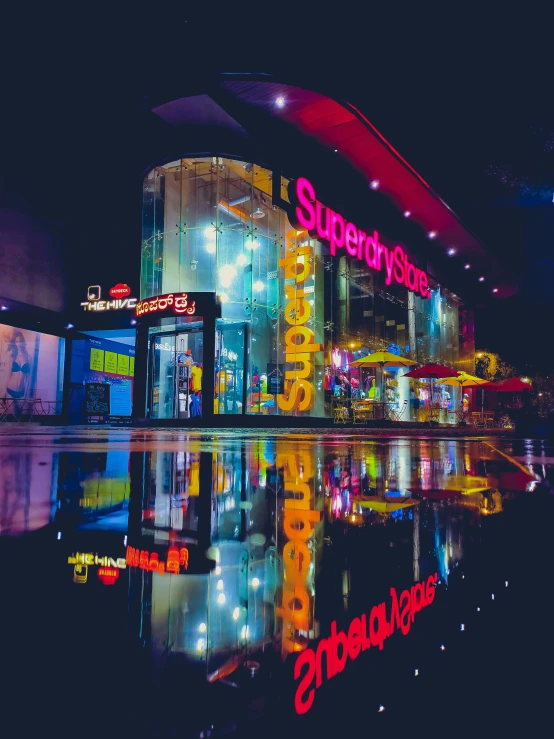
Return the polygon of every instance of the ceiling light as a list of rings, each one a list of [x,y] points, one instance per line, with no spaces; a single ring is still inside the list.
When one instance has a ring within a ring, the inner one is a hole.
[[[275,105],[279,108],[284,108],[286,102],[284,97],[282,96],[278,96],[275,100]]]
[[[225,303],[229,301],[229,296],[224,292],[223,292],[218,295],[220,303]],[[219,574],[217,571],[216,574]]]
[[[334,151],[336,154],[338,151],[338,149],[335,148]]]
[[[453,247],[452,247],[447,250],[448,257],[449,256],[454,256],[456,253],[456,249]]]
[[[260,582],[259,578],[255,577],[252,580],[252,585],[253,589],[257,589],[259,587],[260,583]]]
[[[378,190],[380,186],[380,184],[379,180],[375,179],[370,182],[370,188],[373,190]]]
[[[234,620],[238,620],[240,613],[240,611],[238,607],[234,607],[236,608],[233,610],[232,616]]]
[[[226,597],[224,593],[222,592],[218,594],[217,600],[218,604],[222,605],[225,603],[226,599]]]
[[[405,218],[409,218],[411,215],[411,211],[407,210],[403,212],[403,214]]]
[[[1,308],[2,311],[8,310],[8,307],[6,305],[2,305]]]
[[[250,250],[253,250],[257,249],[259,245],[256,239],[252,236],[248,236],[245,240],[245,247]]]
[[[134,318],[133,320],[131,320],[130,324],[134,326],[135,324],[136,326],[137,322]]]
[[[243,266],[243,265],[247,264],[248,260],[245,254],[240,254],[239,255],[237,258],[237,265]]]
[[[207,627],[206,623],[200,623],[198,627],[198,631],[201,633],[205,633],[207,629]]]
[[[469,270],[471,267],[472,266],[468,263],[464,265],[464,269],[467,270]]]
[[[483,282],[485,281],[485,277],[484,276],[480,276],[479,278],[479,282]]]
[[[437,231],[433,230],[432,230],[427,233],[427,237],[431,240],[435,239],[438,236]]]
[[[200,637],[197,641],[197,651],[198,653],[202,653],[204,651],[205,647],[205,639],[201,638]]]
[[[231,284],[237,273],[237,272],[234,266],[229,264],[221,267],[219,271],[219,277],[220,283],[222,287],[226,288],[230,287]]]
[[[209,242],[205,244],[205,248],[208,253],[212,254],[216,252],[216,243],[214,242]]]
[[[265,286],[263,282],[260,279],[253,284],[253,289],[258,292],[262,291],[263,290]]]
[[[70,323],[69,322],[66,326],[66,328],[67,330],[72,329],[74,328],[74,324]]]
[[[498,293],[498,288],[493,288],[492,292],[494,293]]]
[[[203,232],[204,236],[209,239],[215,237],[216,232],[216,228],[214,226],[210,226],[206,228],[205,228]]]
[[[252,218],[255,219],[259,219],[264,217],[265,215],[261,208],[258,206],[254,212],[252,214]]]

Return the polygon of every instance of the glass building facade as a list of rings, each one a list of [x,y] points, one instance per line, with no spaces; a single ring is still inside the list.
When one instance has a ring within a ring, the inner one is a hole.
[[[321,417],[332,417],[334,400],[342,398],[382,400],[400,411],[402,420],[425,420],[425,408],[432,402],[441,406],[441,421],[452,420],[463,399],[458,388],[407,380],[404,368],[354,368],[350,362],[381,349],[424,363],[437,362],[474,373],[473,315],[460,298],[429,277],[430,297],[425,300],[402,285],[385,286],[385,275],[345,256],[330,256],[328,245],[293,227],[282,205],[287,198],[287,180],[274,184],[272,172],[255,164],[217,157],[183,158],[152,169],[144,178],[141,280],[140,300],[170,293],[215,293],[222,309],[216,322],[213,414],[246,414]],[[147,417],[154,419],[205,417],[213,411],[202,406],[204,329],[202,317],[164,318],[149,328],[149,343]],[[280,203],[272,202],[275,191],[280,193]]]

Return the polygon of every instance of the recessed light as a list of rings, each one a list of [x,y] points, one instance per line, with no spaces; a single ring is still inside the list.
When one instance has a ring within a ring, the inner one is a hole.
[[[370,188],[373,190],[378,190],[380,185],[380,184],[379,180],[375,179],[370,182]]]
[[[8,310],[8,307],[6,305],[2,305],[1,308],[2,311]]]
[[[493,288],[492,292],[494,293],[498,293],[498,288]]]
[[[338,151],[338,149],[335,148],[334,151],[336,154]]]
[[[448,257],[449,256],[454,256],[456,253],[456,249],[453,247],[452,247],[447,250]]]
[[[484,276],[480,276],[479,278],[479,282],[483,282],[485,281],[485,277]]]
[[[284,97],[283,96],[279,96],[275,99],[275,103],[278,108],[284,108],[286,102]]]
[[[472,266],[468,263],[464,265],[464,269],[467,270],[469,270],[471,267]]]
[[[433,240],[438,236],[437,231],[433,230],[432,230],[427,233],[427,237],[431,240]]]
[[[407,210],[405,211],[404,211],[403,215],[405,218],[409,218],[411,215],[411,211]]]
[[[74,328],[74,324],[70,323],[69,322],[66,326],[66,330],[69,330]]]

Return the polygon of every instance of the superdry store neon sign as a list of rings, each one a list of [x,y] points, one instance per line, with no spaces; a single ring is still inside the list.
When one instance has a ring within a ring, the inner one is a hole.
[[[296,714],[306,714],[313,705],[316,690],[321,687],[324,680],[329,680],[344,670],[349,659],[353,661],[363,652],[373,647],[382,650],[386,639],[398,628],[405,637],[409,633],[415,618],[415,614],[431,604],[434,600],[438,574],[434,573],[424,582],[417,583],[402,592],[399,599],[395,588],[390,588],[391,604],[390,613],[387,617],[387,606],[385,602],[372,607],[369,613],[353,619],[346,631],[337,631],[336,621],[332,621],[330,637],[319,640],[316,648],[309,648],[300,653],[294,665],[294,680],[299,682],[294,699]],[[324,672],[323,665],[324,661],[326,668]]]
[[[326,207],[317,199],[314,186],[305,178],[301,177],[289,184],[289,198],[292,206],[290,216],[291,221],[296,228],[307,230],[312,237],[329,243],[331,255],[336,255],[342,248],[351,257],[378,271],[385,271],[386,275],[385,282],[387,286],[393,283],[401,284],[425,298],[429,297],[429,285],[426,273],[411,263],[403,248],[399,245],[392,248],[384,245],[379,241],[378,231],[368,234],[338,213]]]

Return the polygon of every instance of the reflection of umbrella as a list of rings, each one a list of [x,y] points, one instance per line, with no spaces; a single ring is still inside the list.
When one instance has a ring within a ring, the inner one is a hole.
[[[356,360],[350,363],[351,366],[366,367],[380,367],[382,371],[386,367],[403,367],[417,365],[416,361],[385,351],[378,351]],[[382,390],[383,392],[383,377],[382,379]],[[382,398],[384,398],[384,393],[382,392]]]
[[[529,382],[525,382],[517,377],[511,377],[495,383],[494,388],[497,392],[516,393],[520,392],[531,391],[532,387]]]
[[[360,498],[353,498],[353,501],[363,508],[368,508],[382,514],[386,514],[394,512],[401,509],[413,506],[418,505],[419,501],[411,498],[407,498],[393,502],[385,500],[381,497],[364,496]]]
[[[269,400],[263,403],[261,407],[275,407],[275,401],[272,399],[273,400]]]

